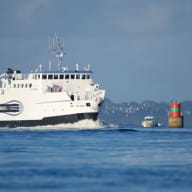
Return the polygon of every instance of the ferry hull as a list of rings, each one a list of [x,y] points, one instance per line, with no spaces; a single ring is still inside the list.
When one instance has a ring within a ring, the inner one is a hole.
[[[44,118],[41,120],[29,120],[11,121],[0,121],[0,127],[7,127],[11,128],[22,127],[29,127],[40,126],[55,125],[64,123],[65,124],[69,123],[73,123],[77,122],[81,120],[85,120],[88,119],[96,121],[97,119],[98,114],[97,112],[95,113],[83,113],[75,114],[60,116],[48,117]]]

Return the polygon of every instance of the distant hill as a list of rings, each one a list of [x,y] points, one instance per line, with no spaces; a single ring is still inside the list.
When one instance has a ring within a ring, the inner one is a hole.
[[[168,116],[170,110],[169,103],[163,102],[145,101],[140,103],[136,102],[132,102],[128,103],[126,102],[118,103],[114,103],[109,99],[105,99],[99,117],[105,124],[115,124],[123,126],[130,125],[140,126],[144,116],[151,115],[155,117],[156,117],[157,121],[163,125],[161,126],[167,126],[167,122]],[[192,126],[192,101],[185,101],[181,103],[181,110],[184,117],[184,126],[187,127]]]

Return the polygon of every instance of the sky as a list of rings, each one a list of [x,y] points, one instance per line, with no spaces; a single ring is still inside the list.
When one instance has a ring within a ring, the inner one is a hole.
[[[142,102],[146,100],[152,100],[158,102],[169,102],[173,100],[182,101],[192,99],[192,20],[192,0],[16,0],[0,0],[0,73],[4,73],[7,68],[19,69],[23,72],[29,72],[42,63],[44,71],[48,68],[48,60],[52,59],[52,65],[54,65],[53,57],[49,53],[48,38],[56,34],[64,38],[65,57],[63,65],[67,66],[72,70],[77,62],[81,69],[89,63],[94,73],[94,81],[100,84],[101,88],[106,90],[106,97],[110,98],[113,102]],[[58,67],[56,61],[54,66]]]

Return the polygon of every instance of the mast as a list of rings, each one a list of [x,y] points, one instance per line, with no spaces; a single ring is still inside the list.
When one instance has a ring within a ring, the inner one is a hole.
[[[58,70],[61,70],[61,64],[63,60],[64,54],[63,48],[63,44],[64,44],[62,39],[57,36],[55,32],[55,36],[51,39],[53,40],[51,42],[49,38],[49,48],[51,53],[57,58],[58,62],[57,65],[58,63]]]

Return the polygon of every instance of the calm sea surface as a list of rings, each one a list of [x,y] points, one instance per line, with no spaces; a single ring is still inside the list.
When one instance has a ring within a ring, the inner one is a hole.
[[[129,191],[134,192],[140,191],[153,192],[159,191],[174,192],[179,192],[192,191],[192,128],[175,129],[167,128],[136,128],[127,128],[83,129],[35,129],[0,129],[0,191],[23,191],[27,192],[36,191],[42,191],[89,192],[125,192]]]

